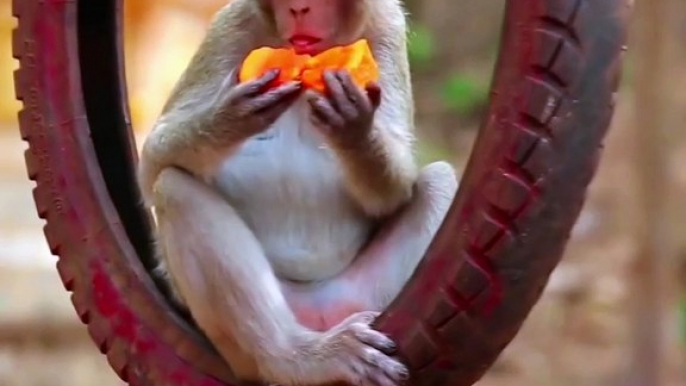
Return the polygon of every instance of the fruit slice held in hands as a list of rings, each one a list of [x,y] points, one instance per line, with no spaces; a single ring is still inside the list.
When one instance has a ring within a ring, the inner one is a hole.
[[[303,56],[296,55],[291,49],[277,49],[269,47],[263,47],[252,51],[244,61],[240,70],[239,79],[241,83],[257,79],[263,75],[268,71],[274,69],[279,69],[280,73],[277,79],[270,86],[275,87],[296,79],[299,77],[301,70],[308,58]]]
[[[334,47],[315,56],[305,55],[298,55],[291,49],[263,47],[252,51],[244,61],[239,76],[240,82],[247,82],[258,78],[268,71],[276,68],[281,70],[279,77],[270,85],[274,87],[293,80],[301,80],[304,87],[324,93],[326,87],[322,76],[326,70],[347,70],[358,87],[365,88],[369,82],[377,81],[379,76],[378,65],[374,59],[368,43],[366,39],[362,39],[350,45]]]
[[[377,64],[373,57],[370,47],[365,39],[361,39],[351,45],[335,47],[321,53],[308,60],[302,73],[302,80],[306,87],[322,92],[324,92],[326,87],[323,79],[323,75],[326,70],[346,70],[350,73],[353,80],[357,86],[362,88],[366,87],[369,82],[377,81],[379,76]]]

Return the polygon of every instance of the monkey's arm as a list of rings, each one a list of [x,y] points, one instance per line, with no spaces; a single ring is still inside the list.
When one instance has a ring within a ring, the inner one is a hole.
[[[401,206],[409,201],[412,195],[412,188],[417,175],[417,171],[411,148],[408,143],[411,139],[402,137],[402,129],[397,129],[378,123],[373,126],[369,139],[358,144],[354,147],[336,149],[343,167],[346,188],[352,197],[369,216],[382,217],[393,213]]]
[[[176,166],[196,176],[208,176],[216,167],[218,162],[246,138],[247,132],[236,125],[225,125],[227,118],[222,110],[222,103],[228,92],[235,86],[236,80],[235,72],[240,62],[247,52],[259,42],[260,36],[249,2],[243,1],[234,1],[219,11],[210,26],[207,34],[166,103],[160,116],[142,147],[139,169],[139,180],[144,200],[149,203],[152,193],[152,188],[160,172],[166,167]],[[213,128],[222,126],[221,139]]]
[[[413,152],[414,138],[414,108],[411,82],[407,57],[404,29],[398,27],[396,33],[387,34],[373,42],[374,53],[381,73],[379,84],[381,91],[381,101],[374,115],[372,127],[364,138],[353,145],[334,147],[342,163],[346,186],[350,194],[367,214],[378,217],[389,215],[411,199],[413,186],[418,174]]]

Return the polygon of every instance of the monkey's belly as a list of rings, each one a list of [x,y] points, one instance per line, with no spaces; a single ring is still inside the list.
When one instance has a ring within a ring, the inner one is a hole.
[[[352,263],[369,234],[372,224],[352,208],[346,200],[336,196],[336,191],[331,191],[329,196],[314,196],[307,193],[301,185],[293,195],[283,195],[278,186],[250,195],[249,200],[245,196],[238,198],[233,189],[230,201],[260,242],[277,276],[283,279],[295,281],[320,281],[331,277],[341,272]],[[303,202],[306,196],[310,197],[309,202]]]
[[[332,154],[312,134],[313,128],[299,125],[299,121],[292,114],[285,116],[274,125],[279,129],[272,129],[248,141],[231,157],[224,162],[215,180],[215,184],[246,223],[260,242],[277,275],[283,279],[298,281],[317,281],[329,278],[343,271],[355,258],[371,231],[372,222],[359,211],[345,192],[339,164]]]

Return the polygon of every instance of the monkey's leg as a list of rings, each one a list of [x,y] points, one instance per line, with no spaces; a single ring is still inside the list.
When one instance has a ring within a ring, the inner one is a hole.
[[[214,190],[178,169],[167,168],[160,175],[154,187],[154,202],[158,225],[158,242],[163,254],[163,259],[172,281],[198,325],[241,377],[254,378],[257,372],[254,361],[268,361],[261,355],[283,355],[291,349],[290,341],[299,326],[282,293],[279,284],[257,239],[229,204]]]
[[[347,271],[329,285],[327,289],[343,291],[364,300],[366,309],[382,310],[394,299],[414,272],[445,217],[455,196],[458,185],[456,174],[452,166],[445,162],[436,162],[423,168],[416,183],[413,199],[384,225]]]
[[[387,337],[371,329],[372,313],[353,315],[330,332],[314,332],[297,323],[295,316],[287,304],[278,282],[256,238],[228,203],[214,190],[177,169],[168,168],[161,173],[155,185],[153,199],[157,209],[159,239],[173,281],[197,323],[228,362],[238,377],[248,380],[269,382],[288,386],[329,383],[340,380],[362,386],[395,386],[408,373],[401,363],[385,354],[393,344]]]

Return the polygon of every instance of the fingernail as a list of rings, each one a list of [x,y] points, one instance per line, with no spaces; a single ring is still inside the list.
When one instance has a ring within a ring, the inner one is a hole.
[[[405,369],[404,369],[400,371],[400,375],[401,379],[406,380],[409,378],[409,371]]]

